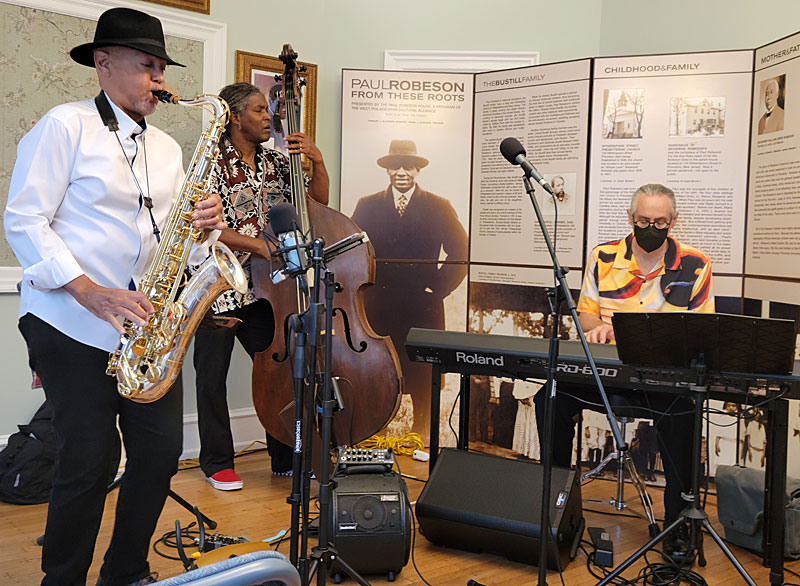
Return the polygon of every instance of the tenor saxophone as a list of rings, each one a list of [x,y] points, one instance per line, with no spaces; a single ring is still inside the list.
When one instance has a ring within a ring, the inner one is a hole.
[[[110,355],[106,374],[116,377],[120,395],[142,403],[155,401],[166,394],[178,376],[190,341],[204,314],[219,294],[231,288],[243,294],[247,289],[247,278],[240,264],[230,249],[222,243],[214,243],[209,256],[184,285],[183,278],[192,245],[202,240],[203,231],[192,227],[194,207],[208,192],[211,171],[219,152],[218,142],[228,120],[229,108],[225,101],[214,95],[203,95],[191,100],[182,100],[166,91],[154,92],[160,101],[187,106],[199,106],[213,111],[213,118],[204,131],[196,148],[180,192],[170,211],[157,251],[139,288],[149,299],[155,309],[142,327],[125,319],[118,349]]]

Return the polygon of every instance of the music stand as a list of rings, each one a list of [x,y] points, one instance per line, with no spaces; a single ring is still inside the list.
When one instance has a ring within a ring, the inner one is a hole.
[[[617,312],[612,317],[618,354],[621,361],[626,364],[645,366],[673,367],[691,369],[696,358],[703,352],[706,367],[709,371],[789,375],[793,370],[796,329],[794,321],[721,314],[687,312],[661,313],[646,312],[634,313]]]
[[[694,403],[692,482],[691,492],[683,495],[688,504],[679,517],[603,579],[597,586],[607,585],[684,521],[690,524],[690,554],[696,550],[702,554],[698,541],[699,531],[698,524],[705,528],[748,585],[755,586],[754,582],[710,524],[700,502],[699,493],[701,470],[702,422],[702,409],[707,397],[706,375],[708,370],[717,373],[731,372],[769,374],[790,374],[793,366],[796,325],[791,321],[718,314],[684,313],[645,313],[617,313],[612,317],[619,356],[623,363],[635,366],[685,369],[687,373],[693,373],[694,383],[689,386]]]

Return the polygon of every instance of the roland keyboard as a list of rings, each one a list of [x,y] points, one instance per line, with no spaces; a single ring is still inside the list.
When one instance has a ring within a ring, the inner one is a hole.
[[[522,379],[545,379],[547,375],[549,339],[411,328],[405,343],[409,358],[413,361],[435,364],[440,371],[472,375],[484,375]],[[604,386],[665,392],[685,392],[695,381],[696,374],[691,368],[636,366],[622,363],[618,358],[615,346],[606,344],[588,344]],[[706,372],[706,383],[713,397],[727,400],[747,397],[781,397],[789,399],[800,399],[800,369],[795,362],[795,376],[728,372]],[[559,344],[559,355],[556,370],[556,381],[590,385],[594,385],[594,378],[580,342],[562,340]]]

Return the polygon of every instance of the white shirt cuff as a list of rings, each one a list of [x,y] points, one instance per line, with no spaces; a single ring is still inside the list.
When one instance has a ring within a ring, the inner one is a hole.
[[[84,270],[80,266],[69,250],[62,250],[52,257],[43,260],[29,267],[23,271],[23,279],[32,289],[45,290],[57,289],[68,283],[83,274]]]

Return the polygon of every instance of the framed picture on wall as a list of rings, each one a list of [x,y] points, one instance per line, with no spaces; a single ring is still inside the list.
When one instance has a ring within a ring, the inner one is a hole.
[[[210,14],[210,4],[211,0],[146,0],[146,1],[167,6],[189,10],[205,14]]]
[[[267,98],[271,118],[272,148],[286,152],[284,138],[289,132],[286,122],[286,112],[283,106],[283,83],[282,78],[285,66],[279,58],[236,50],[235,58],[235,82],[249,82],[261,89]],[[317,70],[317,65],[297,60],[299,79],[305,83],[300,87],[300,130],[315,141]],[[302,164],[306,172],[310,172],[311,164],[304,155]]]

